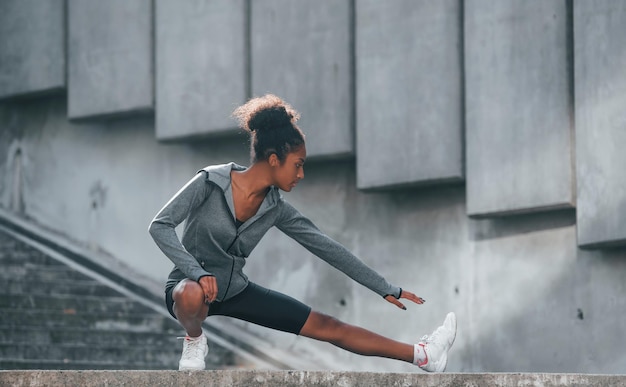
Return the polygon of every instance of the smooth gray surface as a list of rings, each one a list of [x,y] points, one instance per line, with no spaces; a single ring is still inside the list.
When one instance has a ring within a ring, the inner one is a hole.
[[[245,0],[219,1],[195,0],[184,1],[172,0],[155,0],[156,12],[156,131],[158,140],[170,140],[235,131],[237,124],[230,116],[231,112],[247,99],[247,72],[245,10]]]
[[[406,373],[346,372],[311,371],[222,370],[222,371],[42,371],[0,371],[0,384],[15,386],[57,386],[78,385],[87,387],[109,385],[131,385],[139,387],[150,386],[269,386],[345,386],[416,386],[433,387],[437,386],[454,387],[477,386],[524,386],[528,385],[549,387],[556,386],[572,387],[577,386],[609,387],[614,386],[623,386],[626,382],[626,376],[620,375],[552,374],[531,373],[525,374],[506,373],[502,374],[479,373],[473,374],[442,373],[432,374]]]
[[[307,157],[336,157],[354,154],[352,72],[352,44],[351,40],[352,20],[351,1],[339,0],[315,1],[265,0],[251,2],[251,53],[252,95],[257,96],[269,93],[276,94],[294,106],[301,114],[299,125],[307,136]]]
[[[576,131],[577,201],[578,242],[580,246],[593,247],[626,243],[626,152],[626,31],[626,3],[618,1],[585,1],[574,3],[575,49]]]
[[[64,29],[65,9],[63,0],[42,1],[38,0],[1,0],[0,5],[0,98],[47,92],[59,90],[65,87],[65,47],[64,43],[65,35]]]
[[[68,0],[68,76],[69,80],[68,105],[68,114],[70,118],[80,118],[152,110],[153,105],[152,5],[151,1],[101,0]]]
[[[459,1],[416,1],[410,0],[387,2],[372,0],[356,0],[356,22],[357,184],[359,188],[381,188],[389,186],[447,181],[459,181],[463,180],[462,110],[461,9]]]
[[[484,216],[523,212],[530,212],[574,206],[573,177],[573,139],[571,73],[570,40],[568,36],[568,10],[565,1],[552,1],[528,2],[512,0],[497,1],[481,0],[469,0],[465,4],[466,131],[467,157],[467,210],[469,215]]]

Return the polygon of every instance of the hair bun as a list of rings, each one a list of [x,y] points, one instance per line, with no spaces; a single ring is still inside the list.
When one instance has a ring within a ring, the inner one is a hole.
[[[263,132],[272,130],[283,127],[292,126],[292,116],[288,114],[284,106],[276,106],[257,111],[250,119],[248,123],[249,130],[252,132]]]
[[[267,94],[261,97],[257,97],[250,100],[245,104],[239,107],[233,112],[233,116],[238,119],[240,127],[251,132],[265,132],[288,126],[295,127],[295,124],[299,118],[299,113],[277,96],[271,94]]]

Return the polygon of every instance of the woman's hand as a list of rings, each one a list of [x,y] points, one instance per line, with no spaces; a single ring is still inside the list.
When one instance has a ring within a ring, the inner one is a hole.
[[[426,301],[425,300],[408,291],[402,290],[400,295],[400,299],[407,299],[417,304],[422,304]],[[404,310],[406,310],[406,308],[402,302],[401,302],[392,295],[388,295],[384,298],[389,302]]]
[[[217,297],[218,291],[218,287],[217,282],[215,277],[211,275],[211,276],[207,275],[200,278],[198,281],[203,291],[204,295],[204,301],[207,305],[213,302]]]

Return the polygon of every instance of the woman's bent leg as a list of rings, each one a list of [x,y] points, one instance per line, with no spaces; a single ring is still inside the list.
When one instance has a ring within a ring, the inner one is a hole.
[[[207,339],[203,334],[201,326],[208,313],[208,306],[204,302],[204,294],[201,287],[197,282],[186,279],[176,285],[172,292],[172,297],[174,301],[173,310],[178,320],[188,334],[184,339],[183,350],[179,364],[179,370],[205,370],[205,358],[208,353]]]
[[[200,285],[196,282],[188,279],[184,279],[176,285],[172,292],[172,296],[174,301],[174,305],[173,310],[178,320],[190,337],[197,337],[201,335],[202,331],[201,327],[208,314],[208,306],[204,302],[204,294]]]
[[[311,311],[309,317],[302,328],[300,335],[319,340],[328,342],[351,352],[368,356],[376,356],[401,360],[412,363],[414,355],[414,345],[402,343],[385,337],[365,329],[342,322],[330,316],[313,311]]]

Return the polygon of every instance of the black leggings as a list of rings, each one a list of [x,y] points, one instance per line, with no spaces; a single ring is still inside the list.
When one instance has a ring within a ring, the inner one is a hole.
[[[222,302],[214,302],[209,305],[208,316],[217,315],[229,316],[266,327],[298,335],[305,323],[311,311],[310,307],[295,299],[286,295],[263,287],[249,281],[248,286],[241,292],[235,296]],[[176,319],[173,308],[174,301],[172,296],[173,286],[166,290],[165,302],[170,314]]]

